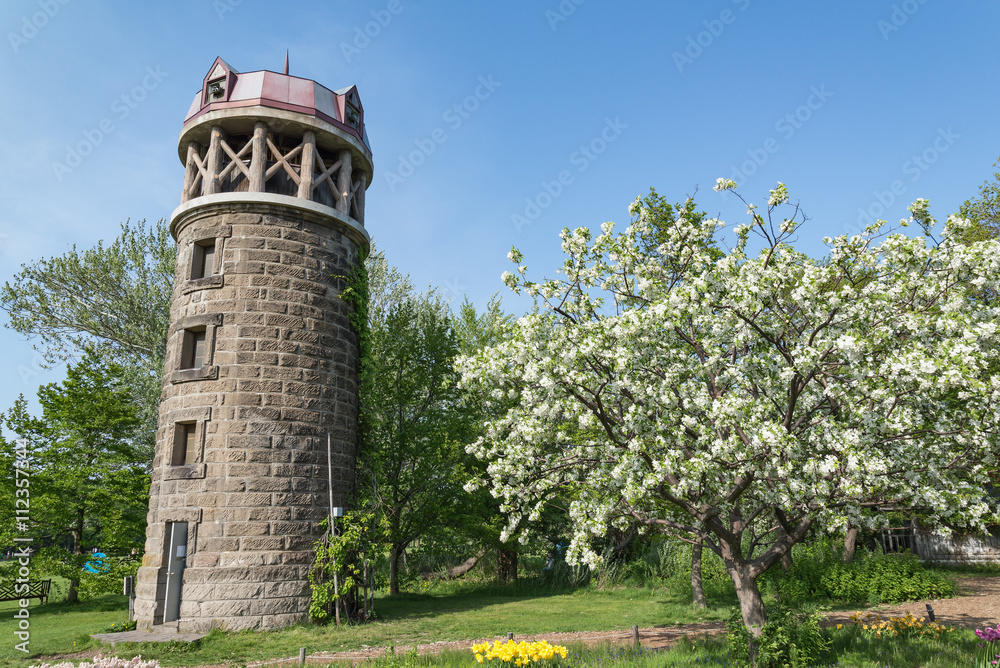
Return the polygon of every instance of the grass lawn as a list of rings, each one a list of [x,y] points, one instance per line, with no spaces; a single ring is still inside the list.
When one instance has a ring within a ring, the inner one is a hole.
[[[14,647],[22,641],[13,633],[18,629],[18,622],[12,615],[21,609],[17,601],[0,601],[0,665],[27,665],[24,657],[60,652],[74,652],[74,642],[93,633],[108,630],[116,623],[120,625],[127,620],[128,600],[123,596],[109,596],[72,605],[64,603],[69,581],[55,576],[50,594],[50,602],[41,606],[37,599],[33,599],[29,608],[30,654],[26,655]]]
[[[375,623],[338,628],[303,625],[271,633],[214,631],[198,643],[116,645],[115,654],[126,659],[138,654],[159,660],[163,666],[195,666],[201,664],[239,665],[270,659],[297,656],[299,646],[310,652],[351,650],[369,647],[397,647],[396,656],[376,662],[375,668],[478,667],[470,652],[450,652],[439,656],[407,657],[407,648],[413,644],[492,637],[510,632],[521,635],[568,631],[628,630],[633,624],[645,627],[727,619],[736,598],[724,593],[710,595],[708,611],[693,612],[687,596],[671,589],[624,587],[607,590],[586,588],[570,592],[546,592],[528,587],[512,590],[482,587],[440,587],[425,593],[378,598],[376,607],[382,619]],[[40,663],[39,657],[95,649],[101,646],[87,636],[126,621],[127,600],[119,596],[108,596],[78,604],[54,603],[31,606],[31,656],[14,650],[16,622],[10,615],[18,608],[15,602],[0,603],[0,666],[27,666]],[[853,629],[826,632],[834,644],[820,665],[873,668],[885,666],[940,668],[972,666],[977,640],[970,631],[953,632],[940,640],[923,638],[867,638]],[[669,652],[635,652],[620,648],[587,649],[571,646],[570,668],[659,668],[667,666],[731,665],[724,638],[683,643]]]
[[[299,647],[306,647],[308,652],[353,650],[371,646],[409,646],[413,644],[491,637],[513,632],[517,635],[565,631],[592,631],[678,624],[727,619],[733,599],[713,600],[709,610],[694,612],[687,597],[663,589],[625,588],[612,590],[582,589],[571,593],[507,592],[492,587],[465,591],[422,594],[405,594],[377,599],[376,608],[382,619],[373,623],[339,628],[304,625],[272,633],[214,633],[195,644],[144,644],[140,646],[116,645],[116,655],[125,656],[139,652],[145,657],[158,659],[165,665],[192,665],[241,661],[246,662],[297,655]],[[31,607],[31,656],[62,654],[100,646],[87,635],[109,630],[112,624],[125,622],[128,600],[119,596],[108,596],[75,605],[56,603]],[[16,610],[14,602],[0,604],[0,638],[13,639],[16,622],[7,613]],[[14,649],[12,639],[0,643],[0,662],[7,665],[29,665],[22,653]]]

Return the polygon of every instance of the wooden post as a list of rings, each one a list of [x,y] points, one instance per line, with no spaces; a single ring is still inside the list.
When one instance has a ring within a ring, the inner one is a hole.
[[[361,564],[361,619],[368,619],[368,562],[362,559]]]
[[[224,131],[221,126],[212,126],[210,143],[206,160],[206,175],[203,179],[203,194],[208,195],[220,192],[220,186],[218,178],[221,169],[222,153],[221,142],[224,138]]]
[[[315,133],[310,130],[304,132],[303,138],[302,151],[300,157],[300,167],[299,174],[300,178],[298,192],[298,198],[302,199],[311,200],[312,196],[314,172],[315,160]]]
[[[192,187],[198,175],[198,166],[195,157],[200,155],[200,146],[197,142],[189,141],[187,148],[186,166],[183,191],[181,201],[182,203],[186,202],[192,197],[191,192]]]
[[[298,664],[299,668],[304,668],[305,664],[306,656],[306,650],[303,646],[299,649],[299,653]]]
[[[252,140],[252,154],[250,170],[249,192],[265,192],[265,173],[267,169],[267,146],[266,142],[267,134],[267,126],[265,122],[257,121],[254,127],[254,134]]]
[[[373,566],[369,563],[369,611],[373,613],[374,611],[374,591],[375,587],[374,574],[374,570]]]
[[[364,221],[365,193],[367,182],[367,174],[361,171],[358,183],[354,194],[357,216],[356,220],[363,225]]]
[[[639,634],[639,630],[637,625],[633,625],[632,630],[633,641],[634,647],[638,649],[640,647]]]
[[[507,637],[508,641],[512,641],[514,636],[513,632],[508,632]]]
[[[350,217],[350,203],[352,191],[352,158],[349,149],[345,149],[340,152],[340,158],[341,165],[338,177],[338,200],[336,203],[336,210]]]

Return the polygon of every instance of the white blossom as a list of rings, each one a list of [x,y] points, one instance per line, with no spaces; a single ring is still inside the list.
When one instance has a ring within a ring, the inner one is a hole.
[[[827,258],[813,260],[771,235],[763,217],[787,202],[787,189],[779,182],[764,214],[750,207],[751,222],[734,228],[741,241],[721,258],[707,243],[722,222],[683,215],[665,229],[655,252],[646,252],[650,216],[639,199],[632,205],[633,224],[617,235],[607,223],[595,239],[585,227],[561,232],[565,260],[559,279],[537,283],[536,311],[516,321],[506,342],[459,361],[464,383],[499,390],[485,437],[469,450],[487,462],[487,485],[510,509],[509,535],[556,490],[570,489],[573,529],[568,559],[597,564],[591,540],[606,534],[609,524],[636,522],[706,539],[717,552],[723,537],[699,515],[707,506],[734,536],[753,531],[764,543],[753,559],[762,559],[779,513],[796,528],[878,527],[886,518],[868,510],[878,504],[917,508],[928,523],[980,528],[997,519],[995,504],[982,493],[988,472],[997,468],[1000,426],[1000,310],[973,299],[970,290],[1000,290],[1000,242],[957,244],[887,233],[883,221],[854,236],[827,237]],[[765,238],[763,251],[753,258],[746,247],[751,233]],[[737,509],[756,520],[742,529],[731,523]],[[794,216],[773,225],[789,233],[802,221]],[[914,215],[929,216],[925,199],[916,201]],[[505,272],[504,282],[518,290],[522,279]],[[735,182],[719,179],[715,190],[735,189]],[[956,218],[945,229],[960,230],[966,222]]]

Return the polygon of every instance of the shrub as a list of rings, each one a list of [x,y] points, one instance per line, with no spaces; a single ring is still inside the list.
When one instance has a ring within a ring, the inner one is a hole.
[[[757,640],[757,655],[755,661],[750,658],[750,635],[744,625],[739,609],[735,609],[727,624],[730,658],[736,666],[760,668],[801,668],[814,665],[822,652],[829,648],[831,642],[825,638],[820,627],[820,612],[802,613],[792,613],[786,606],[776,605],[768,613],[769,618]]]
[[[122,595],[123,578],[127,576],[135,577],[141,564],[141,557],[133,557],[108,557],[105,561],[106,567],[97,573],[82,571],[80,576],[79,591],[80,600],[87,600],[108,594]]]
[[[839,545],[826,539],[809,544],[798,545],[794,551],[792,568],[788,572],[775,568],[769,573],[768,584],[784,602],[795,602],[817,597],[827,597],[846,603],[894,603],[911,600],[948,597],[955,594],[955,583],[942,573],[927,569],[912,553],[888,553],[859,551],[849,565],[842,562]]]

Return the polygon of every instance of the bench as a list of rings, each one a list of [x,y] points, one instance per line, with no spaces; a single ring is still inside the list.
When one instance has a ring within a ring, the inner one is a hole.
[[[24,583],[19,584],[14,582],[7,583],[0,585],[0,601],[15,601],[21,599],[26,599],[39,598],[41,604],[46,604],[49,595],[52,579],[33,581],[28,583],[28,591],[24,593],[14,593],[22,588]]]

